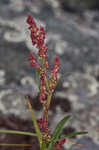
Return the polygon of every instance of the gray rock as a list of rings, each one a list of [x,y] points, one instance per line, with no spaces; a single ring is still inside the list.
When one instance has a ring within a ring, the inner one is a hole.
[[[99,65],[99,22],[94,22],[94,13],[89,11],[86,17],[86,11],[85,14],[85,18],[87,19],[83,20],[76,15],[76,16],[62,12],[58,8],[58,16],[56,12],[55,14],[56,9],[55,2],[53,7],[51,7],[53,1],[49,5],[46,1],[41,2],[40,0],[33,0],[29,1],[25,0],[16,1],[10,0],[8,1],[0,0],[0,70],[4,70],[5,74],[1,74],[0,78],[4,79],[3,84],[0,84],[0,111],[6,115],[11,113],[19,116],[28,118],[28,115],[24,115],[25,108],[24,105],[24,95],[29,95],[34,96],[31,94],[37,93],[37,89],[34,80],[35,76],[35,72],[34,68],[30,68],[28,60],[29,52],[31,50],[36,51],[29,40],[30,39],[27,25],[26,24],[26,19],[28,14],[31,13],[38,23],[43,23],[46,29],[47,35],[46,41],[49,48],[48,51],[48,56],[51,68],[55,57],[56,56],[60,56],[61,62],[60,75],[68,71],[72,70],[71,75],[67,76],[59,85],[57,89],[58,93],[62,96],[66,98],[71,102],[72,108],[72,113],[74,118],[71,124],[78,130],[88,130],[90,134],[88,135],[96,141],[99,140],[99,134],[97,134],[99,130],[98,122],[99,118],[98,116],[99,112],[98,108],[99,106],[99,67],[95,67]],[[53,122],[57,122],[61,117],[65,115],[61,107],[56,108],[57,113],[50,112],[50,116],[53,118]],[[40,112],[36,113],[41,115]],[[57,119],[55,115],[58,115]],[[96,13],[98,16],[98,11]]]
[[[99,1],[97,0],[82,0],[84,1],[80,0],[61,0],[60,2],[63,8],[69,10],[67,9],[76,10],[89,9],[94,9],[92,8],[96,9],[94,8],[99,8]]]
[[[0,70],[0,85],[3,85],[5,82],[5,71],[4,70]]]
[[[77,142],[78,144],[82,144],[82,146],[78,147],[80,146],[75,146],[71,149],[74,150],[86,150],[84,149],[89,150],[99,150],[99,145],[95,143],[94,143],[92,139],[88,137],[82,137],[84,138],[80,138]]]

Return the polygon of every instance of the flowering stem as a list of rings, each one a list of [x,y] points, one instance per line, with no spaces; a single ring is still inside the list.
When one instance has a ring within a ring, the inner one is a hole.
[[[46,144],[44,140],[42,143],[41,150],[46,150]]]
[[[48,95],[47,106],[49,110],[51,100],[52,94],[50,94]]]
[[[46,101],[44,112],[44,120],[45,118],[47,123],[48,121],[48,113],[50,105],[51,99],[52,94],[48,94],[47,103]]]
[[[49,86],[47,78],[45,77],[46,86],[48,91],[49,91]]]

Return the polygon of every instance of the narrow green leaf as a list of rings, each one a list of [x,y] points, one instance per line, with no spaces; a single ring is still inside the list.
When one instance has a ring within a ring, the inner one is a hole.
[[[7,146],[14,147],[29,147],[33,145],[29,144],[10,144],[4,143],[0,143],[0,146],[5,146],[9,147]]]
[[[39,144],[40,142],[40,148],[42,144],[42,136],[37,122],[34,111],[33,112],[32,106],[29,99],[28,100],[28,105],[31,113],[32,119],[36,132],[38,138]]]
[[[88,134],[88,132],[84,131],[86,132],[82,131],[84,132],[77,132],[71,133],[65,136],[62,136],[62,137],[55,140],[56,143],[58,140],[63,140],[61,139],[73,137],[79,135]]]
[[[40,72],[38,71],[36,71],[36,76],[35,80],[39,90],[40,90]]]
[[[0,133],[13,134],[15,134],[26,135],[31,136],[37,136],[35,133],[27,132],[14,130],[6,130],[2,129],[4,130],[0,130]]]
[[[62,139],[67,138],[73,137],[79,135],[88,134],[88,132],[84,131],[86,132],[75,132],[62,137],[59,139],[58,140]]]
[[[56,128],[53,133],[52,136],[51,142],[50,143],[48,147],[48,150],[52,150],[52,147],[55,140],[57,140],[58,136],[59,136],[61,131],[62,131],[62,129],[66,122],[70,119],[71,115],[68,115],[62,119],[58,124],[56,127]]]
[[[63,127],[66,122],[70,119],[71,115],[68,115],[65,117],[60,121],[56,127],[56,128],[53,133],[52,138],[53,140],[57,138],[60,134],[60,132],[61,132]]]

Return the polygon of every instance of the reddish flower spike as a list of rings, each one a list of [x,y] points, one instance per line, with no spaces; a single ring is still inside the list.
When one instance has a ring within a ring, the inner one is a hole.
[[[30,66],[35,68],[40,69],[40,67],[37,62],[36,58],[34,57],[33,52],[30,52],[29,59]]]
[[[42,132],[49,132],[49,129],[48,129],[46,120],[44,118],[40,118],[38,122],[39,124],[39,126]]]
[[[56,57],[54,61],[54,63],[53,67],[51,71],[51,77],[49,81],[50,89],[51,94],[54,90],[55,90],[57,81],[57,77],[60,63],[60,61],[59,57]]]
[[[33,18],[32,19],[32,15],[29,15],[27,19],[27,23],[31,26],[34,25],[36,28],[36,24]]]

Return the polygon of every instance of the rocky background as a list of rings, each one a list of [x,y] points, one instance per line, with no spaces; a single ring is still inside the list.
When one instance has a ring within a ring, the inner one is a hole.
[[[75,130],[84,130],[89,132],[87,136],[76,137],[78,142],[84,145],[84,147],[74,147],[74,150],[99,150],[99,1],[97,0],[41,0],[0,0],[0,116],[3,117],[11,115],[15,116],[22,119],[29,120],[30,116],[29,112],[27,108],[27,103],[24,97],[26,95],[30,95],[34,100],[37,95],[37,86],[35,80],[35,73],[32,68],[29,67],[28,60],[29,51],[31,50],[35,52],[35,48],[33,48],[29,36],[28,27],[26,23],[26,19],[28,14],[32,14],[39,24],[40,23],[45,26],[46,32],[47,34],[46,41],[49,48],[48,50],[50,65],[52,65],[55,56],[59,56],[61,60],[61,64],[60,75],[67,72],[67,75],[61,82],[58,86],[56,91],[54,95],[54,99],[57,99],[55,105],[53,101],[53,107],[50,112],[50,118],[52,123],[54,124],[49,126],[53,130],[57,123],[67,112],[72,113],[72,118],[68,126]],[[36,116],[40,117],[42,112],[39,105],[37,101],[35,101]],[[70,143],[64,145],[65,149],[69,147]],[[59,98],[62,102],[57,102]]]

